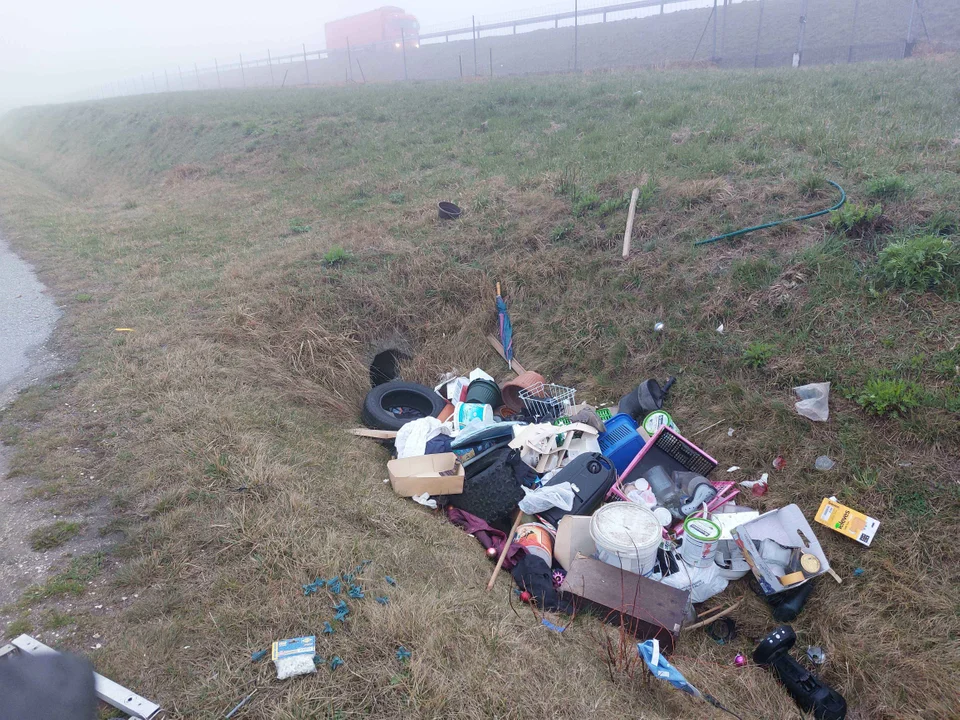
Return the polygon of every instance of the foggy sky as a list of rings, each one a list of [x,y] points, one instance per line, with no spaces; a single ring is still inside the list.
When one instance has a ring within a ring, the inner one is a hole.
[[[473,13],[490,20],[524,15],[541,7],[557,13],[573,3],[538,0],[459,0],[456,4],[439,0],[265,0],[163,0],[159,2],[103,0],[0,0],[0,112],[21,105],[96,97],[97,89],[112,81],[176,69],[177,65],[209,65],[215,57],[233,62],[241,51],[250,58],[265,56],[268,48],[275,54],[297,53],[304,42],[309,50],[322,48],[324,22],[391,3],[416,16],[424,29],[468,22]]]

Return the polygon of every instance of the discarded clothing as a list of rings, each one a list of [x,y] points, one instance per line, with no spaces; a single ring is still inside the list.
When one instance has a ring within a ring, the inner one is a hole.
[[[517,563],[512,572],[513,577],[518,587],[530,593],[533,601],[540,609],[572,613],[574,609],[573,603],[561,595],[554,586],[552,573],[550,567],[540,558],[526,553]]]
[[[487,550],[493,549],[495,555],[499,556],[507,537],[506,533],[492,527],[483,520],[467,512],[448,505],[447,510],[448,519],[469,534],[473,535]],[[525,552],[522,546],[516,543],[512,543],[504,561],[503,568],[509,571],[514,567]],[[389,582],[393,578],[387,578]]]

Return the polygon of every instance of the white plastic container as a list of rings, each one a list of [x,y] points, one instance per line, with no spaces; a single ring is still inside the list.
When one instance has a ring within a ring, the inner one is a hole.
[[[603,506],[592,515],[590,525],[590,534],[597,547],[597,559],[603,562],[630,572],[642,575],[646,575],[653,571],[662,537],[662,527],[652,511],[636,503],[630,502],[614,502]]]
[[[490,424],[494,422],[493,408],[489,405],[476,403],[464,403],[456,403],[454,414],[455,424],[455,429],[458,432],[471,423],[479,421],[484,424]]]

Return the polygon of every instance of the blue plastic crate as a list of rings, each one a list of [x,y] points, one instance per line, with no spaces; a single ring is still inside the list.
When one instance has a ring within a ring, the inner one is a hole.
[[[637,431],[637,424],[629,414],[621,413],[605,422],[606,431],[598,435],[598,441],[602,454],[613,462],[618,474],[622,473],[638,454],[644,445],[644,440]]]

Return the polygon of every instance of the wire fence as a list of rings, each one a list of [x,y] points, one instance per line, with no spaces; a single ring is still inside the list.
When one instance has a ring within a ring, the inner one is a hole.
[[[707,63],[723,68],[801,66],[907,58],[919,51],[960,50],[960,2],[956,0],[639,0],[617,3],[600,0],[574,0],[493,17],[476,17],[441,27],[423,28],[418,34],[371,44],[332,49],[308,49],[304,44],[298,52],[237,58],[201,66],[196,63],[110,83],[99,90],[102,96],[234,88],[272,87],[489,77]]]

